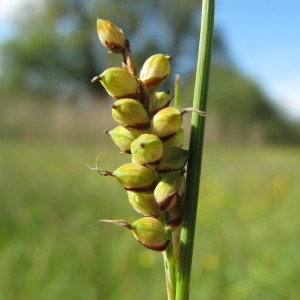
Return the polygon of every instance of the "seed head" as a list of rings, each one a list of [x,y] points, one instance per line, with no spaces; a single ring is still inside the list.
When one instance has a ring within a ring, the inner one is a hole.
[[[106,69],[103,73],[98,76],[95,76],[92,80],[92,82],[100,81],[100,82],[111,97],[115,99],[128,98],[126,97],[137,99],[139,98],[140,88],[137,80],[131,73],[126,70],[122,68],[116,67]]]
[[[111,176],[114,176],[119,182],[126,190],[143,192],[152,191],[156,184],[156,180],[153,171],[146,167],[139,164],[133,163],[127,163],[122,165],[114,171],[112,172]]]
[[[123,126],[118,126],[113,129],[109,131],[106,131],[107,134],[110,135],[110,136],[116,145],[117,146],[119,147],[122,153],[130,153],[130,146],[133,141],[138,137],[138,134],[129,130]]]
[[[169,61],[171,57],[170,56],[166,56],[162,54],[155,54],[147,59],[142,67],[139,78],[143,83],[148,91],[152,91],[158,87],[165,81],[168,76],[170,72],[170,63]]]
[[[145,109],[143,105],[139,102],[133,99],[126,98],[118,100],[113,104],[112,109],[112,116],[115,121],[119,124],[126,127],[139,129],[143,129],[149,126],[150,120],[148,114]]]
[[[175,230],[180,226],[182,222],[183,210],[183,197],[179,198],[176,203],[168,212],[168,222],[166,227],[169,229],[174,231]]]
[[[169,91],[164,91],[166,92],[155,92],[150,94],[149,99],[149,111],[150,115],[152,115],[156,113],[163,108],[167,107],[169,104],[171,100],[170,94]]]
[[[165,150],[170,147],[182,147],[184,140],[184,130],[181,128],[173,135],[163,139],[163,143],[164,149]]]
[[[159,173],[163,173],[167,172],[176,171],[183,169],[187,162],[189,155],[189,151],[181,148],[179,147],[171,147],[167,149],[166,149],[162,158],[160,162],[157,170]]]
[[[158,183],[154,191],[154,196],[158,206],[162,211],[167,211],[173,208],[179,198],[183,195],[185,187],[185,178],[181,173],[177,173],[165,177]]]
[[[122,30],[119,28],[113,23],[109,21],[101,19],[97,19],[97,30],[98,36],[102,44],[109,49],[110,52],[115,53],[120,53],[122,52],[124,48],[129,48],[129,43],[128,41],[125,37]]]
[[[173,107],[166,107],[157,112],[154,116],[151,122],[151,132],[159,137],[167,137],[172,135],[176,133],[180,128],[182,124],[183,120],[182,114],[181,114],[180,110],[177,109]]]
[[[131,149],[132,159],[133,162],[149,166],[149,167],[152,165],[156,166],[163,155],[163,144],[161,140],[155,135],[151,134],[142,134],[136,139],[132,142],[130,149]]]
[[[137,212],[145,216],[159,217],[160,216],[160,212],[157,206],[153,193],[143,193],[139,192],[127,191],[128,198],[130,203]]]

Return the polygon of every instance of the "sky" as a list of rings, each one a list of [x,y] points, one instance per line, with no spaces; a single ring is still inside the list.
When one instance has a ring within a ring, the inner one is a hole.
[[[232,58],[241,72],[256,82],[267,96],[270,97],[281,110],[292,118],[300,120],[300,20],[299,16],[300,10],[300,0],[216,0],[215,26],[220,29],[223,34]]]
[[[292,118],[300,121],[300,22],[299,14],[300,12],[300,0],[216,0],[215,27],[221,31],[232,59],[238,69],[247,77],[255,81],[266,95],[271,99],[282,112]],[[0,43],[12,34],[12,31],[14,19],[19,12],[19,8],[25,0],[2,0],[0,3]],[[42,0],[26,0],[33,1],[40,4]]]

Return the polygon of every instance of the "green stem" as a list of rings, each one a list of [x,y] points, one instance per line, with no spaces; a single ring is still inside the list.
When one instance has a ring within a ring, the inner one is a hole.
[[[190,151],[186,179],[185,207],[182,224],[180,253],[177,277],[176,292],[176,300],[187,300],[189,296],[189,288],[191,272],[194,240],[197,211],[200,179],[202,160],[205,122],[205,117],[193,112],[191,122],[190,143],[189,147]],[[202,111],[206,111],[207,96],[212,45],[214,18],[214,0],[202,0],[202,13],[200,39],[194,92],[193,107]]]
[[[165,273],[167,292],[168,296],[168,300],[174,300],[175,298],[176,284],[176,263],[174,255],[174,248],[172,231],[168,229],[167,233],[169,237],[170,241],[170,243],[167,249],[163,254],[164,262]],[[163,213],[163,220],[165,225],[167,224],[169,220],[168,215],[167,213]]]
[[[179,109],[180,104],[179,103],[179,93],[180,85],[179,87],[180,83],[180,76],[178,73],[175,77],[174,92],[174,107],[178,109]]]

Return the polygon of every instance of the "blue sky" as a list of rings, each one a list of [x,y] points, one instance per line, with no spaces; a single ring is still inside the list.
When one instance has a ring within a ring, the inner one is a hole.
[[[266,95],[270,97],[282,111],[291,117],[300,120],[300,12],[300,0],[216,0],[216,6],[215,25],[222,33],[227,44],[228,49],[239,70],[243,72],[246,76],[256,81]],[[11,33],[12,23],[14,16],[18,14],[18,10],[24,1],[20,0],[2,0],[0,4],[0,41]],[[27,0],[41,4],[42,0]]]
[[[239,69],[247,76],[255,80],[266,94],[285,112],[290,116],[300,120],[300,17],[300,0],[216,0],[216,8],[215,23],[216,27],[222,30],[230,52]]]

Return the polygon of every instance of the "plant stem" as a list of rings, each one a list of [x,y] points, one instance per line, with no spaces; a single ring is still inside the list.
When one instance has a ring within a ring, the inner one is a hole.
[[[180,76],[178,73],[175,77],[174,92],[174,107],[178,109],[179,109],[180,104],[179,103],[179,93],[180,85],[179,87],[180,83]]]
[[[168,246],[167,250],[163,252],[164,264],[165,272],[166,284],[167,290],[168,300],[174,300],[175,298],[176,284],[176,266],[174,254],[174,246],[173,242],[172,231],[171,230],[167,230],[167,234],[168,234],[170,240],[170,244]],[[163,216],[163,220],[165,225],[169,222],[167,213],[163,213],[162,216]]]
[[[186,179],[186,186],[184,210],[181,233],[181,241],[176,288],[176,300],[187,300],[189,297],[189,288],[191,272],[194,240],[197,211],[202,159],[204,135],[205,123],[205,117],[193,112],[191,122],[190,143],[189,147],[190,153],[188,164]],[[212,45],[214,18],[214,10],[215,0],[202,0],[202,8],[201,27],[199,47],[194,94],[193,107],[202,111],[206,111],[207,96]]]

